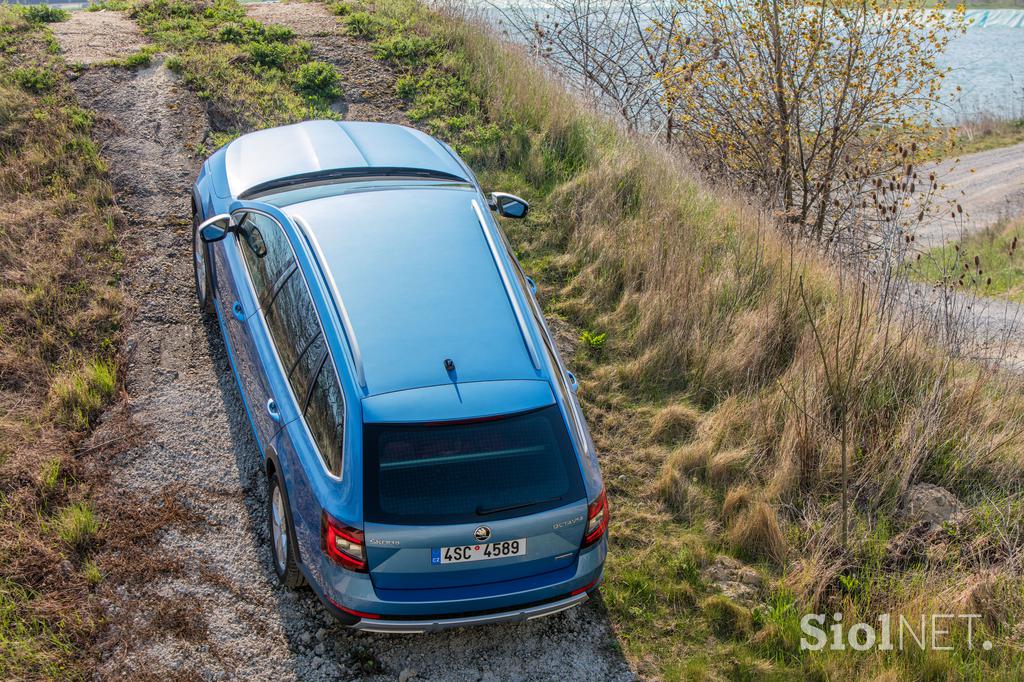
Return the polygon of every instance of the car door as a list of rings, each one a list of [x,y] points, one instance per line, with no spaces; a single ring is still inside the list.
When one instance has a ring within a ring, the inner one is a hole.
[[[330,488],[335,496],[339,492],[331,487],[339,481],[342,465],[345,422],[345,403],[342,390],[329,353],[323,352],[318,362],[312,355],[305,367],[315,371],[302,410],[302,417],[291,422],[278,433],[275,448],[284,468],[288,470],[288,488],[298,548],[302,557],[316,556],[320,549],[320,530],[322,508],[319,498]],[[321,580],[316,562],[308,562],[307,566],[316,580]]]
[[[297,269],[292,249],[282,227],[273,216],[253,210],[243,210],[234,214],[238,226],[234,236],[241,268],[239,289],[246,287],[248,292],[239,295],[240,310],[235,309],[229,317],[229,323],[239,337],[245,339],[246,351],[239,373],[243,388],[249,399],[250,415],[259,440],[264,448],[273,442],[274,437],[286,419],[279,404],[281,373],[275,353],[268,340],[266,315],[289,278]]]
[[[268,397],[266,385],[262,375],[258,354],[249,328],[248,319],[258,311],[258,302],[250,285],[243,252],[244,243],[235,236],[230,236],[213,244],[213,270],[216,292],[215,303],[229,359],[237,377],[245,407],[252,423],[261,452],[268,443],[267,434],[258,428],[259,418]]]

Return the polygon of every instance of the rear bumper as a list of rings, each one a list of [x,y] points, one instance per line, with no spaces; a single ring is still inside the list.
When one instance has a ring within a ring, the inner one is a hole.
[[[350,626],[352,629],[369,632],[417,634],[452,628],[532,620],[564,611],[584,603],[590,596],[585,592],[552,602],[530,607],[483,615],[437,619],[409,620],[392,620],[363,618]]]
[[[351,572],[329,565],[333,573],[320,573],[325,582],[309,581],[329,610],[344,624],[359,630],[393,632],[423,632],[463,626],[526,620],[556,613],[585,602],[589,593],[600,583],[607,549],[606,539],[602,538],[600,542],[580,553],[574,566],[526,581],[513,581],[488,585],[488,594],[478,594],[479,586],[466,588],[458,595],[453,589],[409,590],[411,599],[394,598],[398,590],[376,591],[368,574]]]

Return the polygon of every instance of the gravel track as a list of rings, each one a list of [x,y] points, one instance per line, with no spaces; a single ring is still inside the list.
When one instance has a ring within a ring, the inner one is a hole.
[[[937,216],[928,219],[914,231],[916,249],[922,253],[946,243],[958,241],[969,234],[981,231],[1001,221],[1024,215],[1024,143],[966,155],[955,161],[942,161],[924,169],[924,174],[934,171],[942,186],[937,195]],[[964,352],[976,360],[997,365],[1019,374],[1024,372],[1024,338],[1021,333],[1024,322],[1024,306],[1002,298],[978,296],[955,291],[944,301],[942,292],[920,283],[912,283],[906,294],[910,307],[922,313],[936,324],[940,324],[945,310],[966,331],[960,334]],[[946,211],[945,202],[958,202],[964,207],[964,220],[958,226]]]
[[[110,464],[110,486],[154,497],[174,486],[180,501],[206,523],[166,528],[160,544],[186,566],[185,574],[119,590],[105,605],[115,647],[103,652],[98,674],[101,679],[223,679],[274,680],[395,679],[417,671],[416,680],[626,680],[634,677],[624,660],[599,600],[562,614],[534,622],[416,636],[360,635],[339,627],[308,590],[292,591],[278,587],[272,571],[264,509],[266,491],[258,454],[215,322],[202,322],[193,294],[188,189],[199,164],[191,152],[209,133],[205,107],[161,64],[138,70],[108,68],[87,70],[73,83],[81,103],[97,114],[96,135],[129,225],[122,244],[125,253],[124,288],[136,311],[127,328],[126,366],[127,410],[144,437]],[[393,76],[367,54],[365,45],[336,36],[334,19],[317,4],[251,7],[251,15],[289,25],[345,73],[348,96],[341,111],[375,120],[405,120],[390,94]],[[82,47],[100,44],[109,19],[97,21],[94,13],[76,12],[58,37],[69,61],[81,61]],[[167,603],[179,604],[171,627],[165,621]]]
[[[980,231],[1002,220],[1016,218],[1024,213],[1024,142],[1016,145],[979,152],[961,157],[958,162],[943,161],[925,169],[924,174],[934,170],[945,188],[940,191],[940,199],[961,202],[967,215],[963,225],[963,235]],[[919,248],[928,249],[952,240],[958,240],[963,236],[959,228],[955,229],[947,213],[943,212],[940,217],[929,221],[915,230],[915,240]]]

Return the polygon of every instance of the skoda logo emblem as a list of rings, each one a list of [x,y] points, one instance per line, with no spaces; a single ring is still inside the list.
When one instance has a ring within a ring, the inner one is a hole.
[[[481,542],[485,541],[489,539],[491,535],[491,531],[489,527],[485,526],[481,526],[474,530],[474,536],[476,540]]]

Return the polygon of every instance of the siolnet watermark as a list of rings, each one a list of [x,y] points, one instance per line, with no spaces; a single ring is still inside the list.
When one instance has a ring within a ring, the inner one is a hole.
[[[976,644],[974,622],[981,618],[980,614],[922,614],[919,619],[885,613],[877,615],[877,624],[860,622],[845,626],[842,613],[834,613],[829,620],[825,614],[806,614],[801,619],[800,624],[803,635],[800,644],[801,650],[819,651],[827,647],[834,651],[850,649],[857,651],[867,651],[871,649],[882,651],[903,650],[916,647],[922,650],[949,651],[954,650],[953,629],[957,623],[966,623],[966,638],[957,638],[957,645],[963,645],[972,650],[977,646],[986,651],[991,650],[994,644],[987,639]]]

